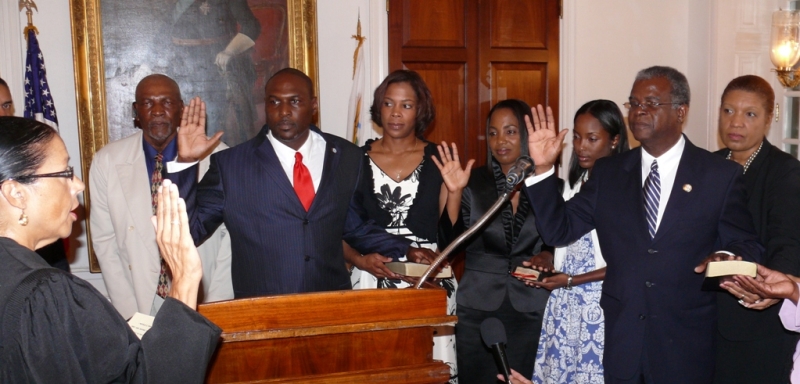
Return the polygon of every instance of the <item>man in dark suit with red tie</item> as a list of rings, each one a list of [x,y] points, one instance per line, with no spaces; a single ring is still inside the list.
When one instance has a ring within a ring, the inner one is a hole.
[[[741,166],[694,146],[682,133],[682,127],[688,115],[690,94],[686,77],[672,67],[652,67],[638,72],[627,104],[630,129],[642,146],[623,154],[598,160],[588,181],[577,195],[565,203],[558,191],[558,180],[552,173],[566,130],[556,133],[552,111],[548,108],[547,117],[540,105],[532,123],[528,122],[530,155],[536,163],[535,176],[526,180],[526,191],[536,216],[537,227],[546,243],[556,246],[568,244],[595,228],[607,268],[600,304],[605,314],[604,374],[606,383],[710,383],[713,377],[715,360],[714,345],[716,330],[716,293],[702,290],[704,268],[709,261],[740,257],[752,261],[760,260],[763,250],[757,239],[747,206]]]
[[[342,239],[362,253],[380,253],[395,260],[407,254],[409,261],[427,262],[435,256],[428,250],[412,247],[410,241],[393,235],[366,219],[356,187],[361,176],[362,153],[358,147],[341,138],[322,132],[311,123],[318,106],[311,80],[301,71],[287,67],[272,76],[266,86],[266,109],[267,123],[256,137],[235,147],[212,155],[210,169],[196,188],[180,192],[186,197],[193,237],[199,244],[224,221],[232,238],[232,281],[236,298],[263,295],[349,289],[351,285],[343,256]],[[180,147],[179,162],[193,162],[215,144],[219,136],[207,140],[204,131],[204,109],[197,105],[190,105],[179,133]]]

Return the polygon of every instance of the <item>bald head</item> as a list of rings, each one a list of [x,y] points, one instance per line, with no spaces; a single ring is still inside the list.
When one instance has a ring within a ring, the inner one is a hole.
[[[161,74],[154,74],[146,77],[140,81],[136,88],[135,99],[133,106],[136,125],[144,131],[144,140],[160,153],[175,136],[180,123],[183,109],[183,103],[178,85],[173,79]]]
[[[135,92],[136,98],[138,99],[140,92],[149,87],[156,85],[168,88],[173,88],[175,94],[177,94],[180,100],[180,89],[177,83],[171,78],[165,75],[161,74],[152,74],[143,78],[137,85]]]
[[[314,97],[314,88],[312,80],[303,72],[294,68],[288,67],[278,71],[270,77],[267,83],[265,88],[269,88],[271,82],[280,78],[284,78],[290,76],[295,77],[301,79],[306,86],[309,96]]]

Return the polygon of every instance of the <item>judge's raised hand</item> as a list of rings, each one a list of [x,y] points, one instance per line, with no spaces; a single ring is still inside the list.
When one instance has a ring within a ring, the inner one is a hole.
[[[437,146],[439,154],[439,159],[435,156],[432,157],[434,163],[439,169],[448,192],[455,192],[464,189],[468,183],[472,167],[475,161],[474,159],[469,160],[465,167],[462,169],[456,143],[451,143],[452,149],[448,148],[447,143],[443,141]]]
[[[199,286],[202,276],[202,264],[196,247],[190,233],[185,203],[178,195],[178,188],[168,180],[164,180],[158,192],[158,201],[156,213],[152,220],[155,226],[157,244],[161,255],[168,266],[172,277],[170,290],[168,295],[182,302],[191,308],[196,309]]]
[[[178,133],[178,162],[196,162],[208,156],[219,143],[220,138],[224,132],[217,132],[213,137],[209,138],[205,135],[206,119],[206,109],[205,102],[198,97],[193,97],[188,106],[184,107],[181,120],[181,124]]]
[[[529,154],[535,165],[535,174],[541,174],[549,170],[554,166],[561,151],[563,141],[568,131],[563,129],[559,132],[555,126],[555,119],[553,115],[552,110],[549,106],[545,110],[542,105],[537,105],[537,107],[531,108],[532,119],[525,115],[525,122],[528,133],[528,142]]]

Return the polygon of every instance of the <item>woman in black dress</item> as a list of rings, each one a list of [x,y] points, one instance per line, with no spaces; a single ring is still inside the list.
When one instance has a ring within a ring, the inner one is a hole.
[[[70,234],[77,217],[73,210],[78,207],[78,196],[84,189],[84,183],[74,175],[65,145],[54,129],[37,121],[13,117],[0,117],[0,315],[0,383],[38,382],[51,383],[117,382],[122,383],[163,382],[200,383],[204,380],[206,368],[219,340],[220,329],[195,311],[202,269],[198,253],[189,234],[185,205],[178,197],[177,188],[166,181],[158,195],[157,240],[160,252],[172,270],[172,282],[169,295],[155,319],[152,327],[140,340],[107,299],[94,289],[92,285],[62,270],[50,267],[34,250]]]
[[[748,193],[748,207],[761,242],[766,248],[763,263],[766,267],[794,276],[800,275],[800,185],[800,161],[766,141],[766,135],[773,119],[774,93],[768,82],[759,76],[748,75],[733,79],[726,87],[721,98],[718,129],[720,139],[726,147],[716,153],[742,165],[744,182]],[[797,333],[786,331],[779,320],[780,299],[765,299],[745,309],[737,299],[741,294],[734,291],[735,297],[725,293],[719,295],[717,302],[719,313],[718,317],[716,383],[788,383],[793,363],[793,355],[798,338]]]
[[[497,370],[491,351],[483,345],[480,332],[481,322],[493,316],[504,324],[508,341],[506,349],[510,367],[520,372],[532,372],[539,339],[543,313],[549,294],[548,290],[529,287],[509,273],[542,252],[552,252],[552,248],[545,246],[536,228],[533,213],[525,195],[517,191],[491,222],[471,239],[466,246],[465,272],[460,282],[457,298],[458,322],[456,326],[457,356],[461,383],[491,383],[496,380]],[[460,233],[475,223],[505,190],[505,176],[518,157],[527,153],[527,131],[524,124],[524,116],[530,116],[530,107],[523,101],[511,99],[499,102],[491,109],[487,122],[486,135],[489,147],[487,165],[470,172],[469,165],[462,170],[455,148],[449,149],[444,145],[440,146],[441,170],[448,191],[446,216],[441,221],[440,247],[444,247]]]

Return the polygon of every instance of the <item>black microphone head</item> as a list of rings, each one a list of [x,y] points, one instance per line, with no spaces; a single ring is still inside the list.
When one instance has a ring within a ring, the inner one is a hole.
[[[510,191],[526,177],[530,173],[534,166],[534,161],[528,156],[524,155],[519,157],[509,170],[506,181],[506,190]]]
[[[485,344],[490,348],[492,345],[500,343],[504,344],[507,343],[506,332],[502,323],[499,319],[492,317],[484,320],[481,325],[481,336]]]

